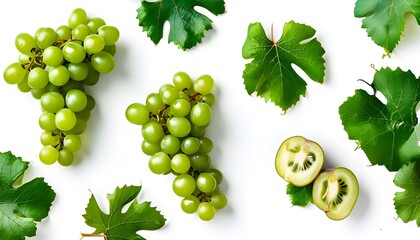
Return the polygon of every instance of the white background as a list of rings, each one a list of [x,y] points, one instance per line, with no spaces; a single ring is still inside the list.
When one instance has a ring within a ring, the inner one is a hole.
[[[82,136],[83,149],[76,154],[77,163],[67,168],[58,165],[46,166],[39,162],[38,153],[41,148],[39,137],[42,131],[38,126],[38,118],[41,113],[39,101],[18,91],[16,87],[0,81],[0,151],[10,151],[31,163],[25,180],[43,176],[57,194],[48,218],[38,224],[36,240],[80,240],[80,232],[93,232],[92,228],[85,225],[82,215],[92,192],[106,210],[106,194],[114,191],[116,186],[143,184],[140,201],[151,201],[168,219],[166,225],[158,231],[141,231],[140,234],[148,239],[221,240],[310,238],[343,239],[418,239],[420,230],[413,221],[405,225],[396,215],[393,204],[394,193],[400,190],[392,182],[395,175],[378,166],[372,167],[362,151],[355,151],[356,143],[348,139],[338,115],[338,107],[359,88],[368,88],[357,78],[371,82],[374,74],[371,63],[378,69],[383,66],[400,67],[404,70],[411,69],[416,76],[420,75],[419,54],[420,29],[412,16],[407,17],[407,24],[403,39],[390,58],[382,58],[383,49],[374,44],[361,27],[361,19],[353,18],[354,1],[270,0],[249,1],[227,1],[225,14],[216,17],[203,10],[214,22],[213,30],[206,33],[203,43],[188,51],[181,51],[175,45],[167,43],[167,34],[156,47],[138,25],[136,9],[140,6],[140,0],[42,0],[36,1],[22,0],[18,1],[0,1],[0,70],[18,60],[18,53],[14,46],[14,37],[21,32],[34,33],[38,27],[57,27],[66,23],[70,12],[77,7],[83,7],[90,17],[100,16],[109,24],[119,28],[121,35],[118,45],[115,70],[110,74],[102,75],[99,83],[87,90],[96,98],[97,106],[93,111],[87,130]],[[211,222],[202,222],[196,214],[187,215],[180,208],[180,199],[172,191],[172,176],[153,175],[147,167],[148,157],[142,153],[140,127],[128,123],[124,115],[126,107],[132,102],[144,102],[147,94],[157,91],[161,85],[171,82],[173,74],[181,69],[195,78],[203,74],[211,74],[216,82],[215,94],[218,100],[213,110],[213,120],[207,135],[214,141],[215,147],[212,153],[212,165],[224,172],[225,180],[221,187],[230,201],[227,208],[218,212]],[[268,31],[273,23],[275,39],[280,37],[283,24],[291,20],[309,25],[317,30],[316,36],[326,51],[326,77],[323,85],[308,80],[307,95],[283,116],[279,107],[247,94],[243,84],[242,73],[248,60],[242,58],[241,52],[249,24],[259,21]],[[292,135],[302,135],[319,143],[325,150],[327,167],[349,167],[358,177],[360,188],[359,198],[351,215],[343,221],[331,221],[314,204],[305,208],[292,207],[285,192],[286,184],[277,174],[274,167],[274,157],[281,142]]]

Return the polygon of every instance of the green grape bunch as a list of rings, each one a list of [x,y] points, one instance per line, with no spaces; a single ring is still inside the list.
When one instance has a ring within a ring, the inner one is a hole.
[[[131,123],[141,126],[143,141],[141,145],[143,153],[150,156],[148,166],[154,174],[175,174],[172,185],[174,193],[182,198],[181,203],[181,209],[188,214],[197,213],[200,219],[208,221],[214,218],[216,211],[224,208],[227,203],[226,195],[219,191],[219,187],[223,180],[223,175],[221,171],[212,167],[210,153],[213,148],[213,141],[206,136],[206,131],[211,122],[212,108],[215,102],[215,96],[212,92],[214,85],[214,79],[209,75],[203,75],[192,81],[191,77],[185,72],[177,72],[173,78],[173,84],[165,84],[159,88],[158,92],[150,93],[146,98],[145,103],[133,103],[128,106],[125,113],[127,120]]]
[[[117,28],[107,24],[102,18],[96,17],[89,18],[85,10],[81,8],[76,8],[71,13],[68,19],[68,24],[60,26],[55,30],[49,27],[42,27],[36,30],[35,34],[23,33],[18,34],[15,39],[15,45],[20,54],[18,61],[11,64],[4,70],[3,76],[6,83],[16,85],[21,92],[30,92],[34,98],[40,101],[42,112],[39,118],[39,125],[43,132],[40,139],[43,146],[39,154],[40,161],[48,165],[57,162],[64,166],[70,166],[74,161],[74,153],[80,149],[82,144],[80,136],[86,129],[90,114],[95,106],[95,99],[86,92],[85,86],[93,86],[98,82],[100,75],[109,73],[113,70],[115,65],[114,56],[116,52],[116,45],[120,34]]]

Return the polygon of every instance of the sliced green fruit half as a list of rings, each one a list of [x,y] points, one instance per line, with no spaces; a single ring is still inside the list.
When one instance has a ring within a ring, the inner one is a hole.
[[[314,204],[323,211],[324,211],[329,218],[335,220],[341,220],[347,217],[352,210],[358,197],[359,189],[358,180],[352,171],[344,167],[340,167],[329,171],[324,171],[314,180],[312,196]]]
[[[313,141],[307,139],[301,136],[294,136],[285,140],[280,146],[276,155],[275,164],[277,172],[283,179],[289,183],[299,187],[301,186],[305,186],[314,181],[323,166],[324,160],[324,153],[320,145]]]

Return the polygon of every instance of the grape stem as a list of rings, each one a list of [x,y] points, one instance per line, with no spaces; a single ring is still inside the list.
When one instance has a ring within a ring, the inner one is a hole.
[[[93,234],[81,233],[82,237],[81,240],[86,237],[100,237],[104,239],[105,240],[107,240],[107,236],[106,235],[101,233],[102,234]]]

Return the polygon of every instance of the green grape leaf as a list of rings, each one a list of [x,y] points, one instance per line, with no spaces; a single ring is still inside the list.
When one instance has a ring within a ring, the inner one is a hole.
[[[315,82],[322,83],[325,75],[325,61],[323,57],[325,52],[320,43],[314,36],[316,31],[312,27],[291,21],[284,24],[282,36],[277,42],[268,39],[260,22],[250,24],[248,28],[248,34],[242,49],[242,55],[244,59],[252,59],[251,63],[247,63],[243,72],[243,76],[245,87],[250,96],[255,92],[259,96],[265,99],[266,102],[271,101],[285,111],[297,103],[300,97],[305,95],[307,82],[293,69],[292,64],[294,64],[306,73]]]
[[[362,21],[362,28],[365,28],[370,38],[378,45],[384,48],[386,52],[391,53],[397,45],[404,29],[405,21],[405,14],[413,14],[420,25],[420,0],[406,0],[402,1],[394,0],[357,0],[354,10],[354,16],[357,18],[364,18]]]
[[[404,189],[404,192],[396,192],[394,199],[394,205],[397,213],[400,218],[406,223],[412,221],[416,221],[418,227],[420,224],[420,161],[414,161],[409,164],[402,167],[397,173],[394,179],[395,185]]]
[[[300,206],[304,207],[308,205],[308,204],[312,202],[312,184],[307,185],[302,187],[298,187],[292,184],[288,184],[286,189],[286,193],[289,195],[292,205]]]
[[[17,187],[15,186],[21,179],[30,164],[24,161],[19,157],[14,156],[11,152],[0,153],[0,239],[15,240],[24,240],[26,236],[31,237],[36,235],[36,223],[47,217],[52,203],[55,198],[55,193],[49,185],[45,183],[43,178],[36,178]]]
[[[362,89],[356,90],[355,95],[348,98],[339,108],[339,112],[342,123],[350,139],[356,140],[373,165],[383,165],[390,171],[397,171],[405,164],[413,160],[420,158],[418,140],[415,130],[417,128],[418,120],[416,112],[416,107],[420,99],[420,81],[411,71],[405,72],[398,68],[394,71],[389,68],[385,68],[376,72],[371,86],[377,91],[381,92],[386,99],[386,104],[381,101],[376,95],[371,95]]]
[[[106,195],[109,202],[109,214],[104,213],[100,208],[94,196],[92,195],[86,208],[86,212],[83,216],[85,219],[86,224],[96,229],[93,234],[102,234],[106,237],[107,240],[119,240],[124,239],[137,240],[146,239],[136,233],[141,230],[157,230],[164,226],[166,220],[155,207],[151,207],[151,202],[145,202],[139,203],[136,199],[141,190],[141,186],[124,186],[121,188],[116,188],[114,193]],[[131,202],[126,211],[122,209]],[[91,236],[92,234],[81,234],[84,236]]]
[[[168,40],[168,42],[172,42],[177,45],[181,50],[189,49],[201,42],[206,31],[212,29],[212,21],[206,16],[196,11],[194,7],[203,7],[216,16],[225,12],[225,5],[224,0],[162,0],[150,2],[148,1],[142,0],[141,7],[137,9],[139,24],[147,34],[150,39],[157,45],[163,37],[164,24],[168,21],[170,26]]]

